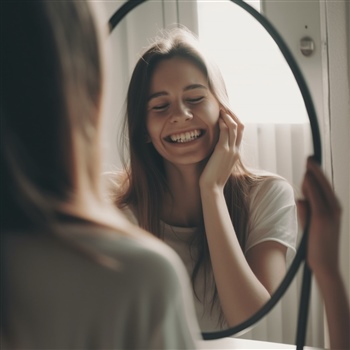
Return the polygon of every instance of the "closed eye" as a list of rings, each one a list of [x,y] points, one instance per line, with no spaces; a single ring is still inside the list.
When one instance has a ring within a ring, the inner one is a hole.
[[[204,98],[204,96],[199,96],[201,97],[191,98],[187,99],[188,102],[191,103],[195,104],[201,102]]]
[[[168,106],[170,104],[160,104],[162,105],[157,105],[152,107],[152,109],[156,111],[160,111],[165,110]]]

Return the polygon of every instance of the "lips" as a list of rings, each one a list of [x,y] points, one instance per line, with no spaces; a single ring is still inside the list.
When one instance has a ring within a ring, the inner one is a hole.
[[[194,129],[194,130],[179,133],[175,133],[170,135],[165,138],[166,141],[174,143],[184,143],[192,141],[199,138],[204,134],[203,130],[198,129]]]

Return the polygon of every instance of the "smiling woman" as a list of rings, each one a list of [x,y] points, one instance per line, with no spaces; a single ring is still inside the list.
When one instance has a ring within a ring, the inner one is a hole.
[[[198,318],[202,331],[219,330],[242,323],[259,310],[270,298],[285,275],[287,252],[295,251],[297,232],[296,210],[292,187],[278,175],[248,171],[241,160],[239,151],[244,127],[230,107],[223,80],[216,66],[203,53],[199,43],[193,35],[184,29],[173,29],[157,39],[145,52],[136,65],[128,88],[126,124],[129,137],[130,161],[126,166],[123,174],[118,176],[114,187],[115,203],[135,222],[166,242],[180,255],[191,277]]]
[[[219,26],[223,29],[214,36],[215,48],[223,50],[225,60],[235,69],[235,56],[242,54],[241,68],[230,75],[223,71],[230,91],[230,83],[236,83],[237,76],[244,76],[231,100],[235,112],[245,123],[243,156],[246,164],[247,140],[249,163],[279,174],[286,178],[299,190],[303,174],[306,155],[312,153],[321,161],[321,150],[318,121],[325,141],[322,146],[326,170],[334,175],[334,183],[343,199],[342,204],[348,209],[348,162],[344,162],[343,150],[348,141],[346,134],[348,129],[347,106],[348,87],[345,61],[348,56],[345,52],[348,40],[344,36],[349,10],[342,1],[335,4],[317,1],[307,2],[282,2],[261,1],[263,16],[253,12],[247,3],[255,5],[256,1],[229,0],[217,2],[208,18],[211,22],[216,15],[219,21],[204,24],[198,33],[199,5],[210,5],[210,1],[190,1],[155,2],[140,0],[126,3],[117,11],[116,6],[109,3],[110,40],[115,48],[119,47],[117,37],[125,38],[122,57],[117,56],[114,67],[125,73],[125,80],[114,79],[114,100],[119,96],[125,96],[125,83],[140,49],[148,45],[149,39],[155,36],[160,28],[179,23],[187,26],[193,31],[200,34],[201,41],[206,41],[206,34],[202,35],[202,30],[207,28],[210,36]],[[234,335],[239,336],[250,327],[250,331],[244,335],[256,339],[294,344],[297,322],[305,329],[306,324],[297,321],[301,276],[295,274],[303,255],[305,240],[303,234],[297,254],[283,282],[271,299],[254,317],[234,328],[223,332],[205,333],[206,339]],[[313,285],[306,344],[320,347],[324,347],[323,318],[322,305],[319,300],[316,286]],[[286,65],[284,59],[289,63],[289,86],[297,83],[303,100],[300,104],[303,108],[296,112],[290,104],[290,90],[282,86],[280,80],[276,80],[276,66]],[[346,216],[342,226],[342,264],[348,277],[348,221]],[[248,107],[255,109],[262,118],[258,125],[246,124],[247,120],[258,117],[253,113],[246,113],[237,107],[246,97],[236,93],[243,90],[248,90]],[[297,44],[300,38],[306,35],[313,37],[316,47],[314,54],[306,58],[301,53]],[[261,57],[271,49],[271,42],[278,45],[275,57],[271,57],[272,71],[264,69]],[[108,131],[115,138],[114,128],[118,122],[119,107],[114,101]],[[106,164],[107,170],[120,164],[118,153],[111,151]],[[332,79],[328,79],[326,66],[322,66],[323,58],[330,58]],[[295,121],[308,115],[310,124],[296,125]],[[266,117],[271,117],[273,113],[278,124],[265,123]],[[248,38],[252,26],[260,28],[260,32]],[[226,29],[228,25],[236,22],[240,23],[237,30]],[[253,68],[256,74],[251,82],[246,79]],[[307,86],[309,86],[317,110],[317,118]],[[269,37],[270,43],[261,40],[262,31]],[[260,76],[265,72],[272,72],[265,79]],[[284,123],[286,115],[291,115],[288,124]],[[329,116],[332,121],[332,131],[329,131]],[[322,90],[322,85],[330,81],[330,85]],[[328,149],[331,136],[333,149]],[[113,141],[105,145],[113,148]],[[271,27],[270,20],[279,31]],[[244,23],[243,19],[250,20],[250,24]],[[246,10],[237,15],[241,8]],[[330,34],[328,42],[328,23]],[[250,326],[261,319],[257,325]],[[331,102],[330,111],[327,102]],[[342,165],[339,172],[337,165]]]
[[[218,122],[220,111],[220,107],[218,102],[210,91],[206,77],[196,65],[187,59],[175,57],[170,59],[159,62],[152,75],[150,82],[150,98],[148,103],[147,120],[147,129],[150,140],[157,151],[167,162],[178,164],[187,164],[198,163],[211,154],[218,139]]]

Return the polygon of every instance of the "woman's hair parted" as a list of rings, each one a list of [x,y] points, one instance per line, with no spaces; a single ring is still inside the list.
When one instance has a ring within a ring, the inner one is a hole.
[[[147,143],[147,131],[146,126],[147,104],[151,78],[154,71],[160,61],[176,57],[180,57],[188,60],[195,64],[207,78],[209,87],[223,109],[229,114],[234,114],[230,107],[224,81],[219,70],[200,46],[199,42],[193,34],[184,28],[177,28],[169,31],[164,31],[160,37],[155,38],[153,43],[146,50],[138,61],[132,75],[127,94],[127,107],[123,135],[128,135],[128,139],[124,137],[126,143],[123,148],[130,151],[122,154],[129,154],[129,159],[124,160],[125,175],[119,179],[119,187],[115,200],[117,206],[121,208],[128,206],[135,214],[141,227],[161,238],[160,213],[164,194],[168,189],[162,158],[151,143]],[[247,202],[246,198],[251,184],[255,182],[256,176],[247,171],[239,158],[224,191],[231,218],[243,250],[245,243],[245,230],[247,223]],[[202,233],[197,236],[192,246],[197,248],[197,259],[192,278],[193,286],[200,268],[210,268],[210,258],[203,222],[202,227],[197,231]],[[214,288],[213,303],[218,299],[216,288]]]
[[[100,46],[96,24],[87,1],[74,1],[60,2],[43,1],[39,2],[6,2],[2,4],[1,27],[1,64],[2,70],[1,85],[1,167],[2,171],[1,192],[1,229],[35,226],[46,221],[55,210],[55,203],[67,200],[74,195],[75,170],[77,165],[86,168],[92,191],[96,185],[96,171],[90,159],[96,144],[94,140],[103,83],[103,71]],[[79,139],[81,160],[77,161],[72,155],[73,137]]]

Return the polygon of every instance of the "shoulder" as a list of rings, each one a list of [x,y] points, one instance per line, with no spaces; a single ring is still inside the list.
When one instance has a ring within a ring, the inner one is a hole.
[[[106,238],[100,238],[94,239],[91,243],[92,247],[97,247],[98,251],[104,255],[112,258],[117,264],[116,275],[126,279],[128,284],[134,284],[139,289],[141,284],[144,293],[148,290],[157,290],[158,294],[162,292],[170,295],[177,292],[182,285],[187,283],[187,276],[184,269],[185,269],[180,259],[172,249],[155,237],[142,233],[140,228],[134,226],[135,234],[131,236],[118,236]]]
[[[142,255],[142,261],[139,261],[139,265],[142,266],[142,271],[147,266],[152,275],[152,279],[155,284],[161,283],[162,285],[166,284],[168,288],[172,290],[183,283],[187,283],[187,275],[182,262],[174,250],[158,239],[154,237],[147,237],[146,236],[133,242],[136,247],[134,247],[134,251],[140,260]]]
[[[264,241],[276,241],[287,247],[287,261],[290,262],[290,257],[294,255],[298,230],[297,221],[295,197],[293,188],[289,182],[281,176],[273,175],[265,175],[258,180],[252,187],[248,198],[249,210],[249,216],[247,232],[247,238],[245,252],[255,245]]]
[[[47,235],[36,236],[25,234],[11,235],[7,241],[7,256],[6,263],[12,268],[11,279],[18,290],[29,300],[36,300],[30,305],[40,305],[41,301],[52,300],[49,296],[55,295],[55,303],[51,303],[45,309],[40,327],[45,330],[46,320],[69,309],[73,316],[83,310],[87,324],[97,323],[101,334],[106,334],[106,338],[119,345],[112,348],[130,347],[130,332],[134,329],[138,329],[138,336],[135,340],[136,348],[193,348],[195,333],[190,331],[193,323],[195,326],[194,309],[191,313],[190,286],[185,274],[185,269],[174,252],[154,237],[127,237],[109,229],[98,229],[80,225],[73,228],[66,227],[65,231],[87,254],[78,253],[77,249],[70,249],[68,244]],[[54,322],[65,331],[69,323],[60,324],[61,317],[54,317]],[[115,326],[112,331],[110,327],[105,327],[106,322]],[[135,228],[136,236],[139,230]]]
[[[193,349],[200,334],[195,316],[195,312],[192,298],[190,281],[182,261],[172,249],[156,238],[150,237],[135,240],[131,239],[124,239],[124,248],[128,255],[125,264],[124,276],[128,279],[132,279],[132,285],[128,284],[126,300],[137,306],[137,315],[133,322],[143,326],[144,339],[150,338],[150,348],[184,348]]]
[[[41,235],[10,234],[6,241],[9,251],[16,251],[16,256],[26,257],[22,261],[31,261],[30,267],[35,270],[36,279],[43,280],[48,268],[56,272],[56,279],[65,278],[69,275],[81,276],[80,283],[90,285],[90,281],[97,280],[99,286],[107,286],[111,293],[120,295],[128,291],[136,298],[153,300],[154,295],[163,296],[164,301],[181,292],[184,285],[188,284],[184,268],[180,259],[172,249],[156,238],[145,233],[140,228],[130,225],[130,237],[113,230],[82,225],[64,225],[64,236],[63,240]],[[30,269],[14,257],[10,260],[20,269]],[[70,245],[78,249],[69,249]],[[44,261],[45,259],[45,264],[38,263]]]
[[[284,178],[278,175],[273,174],[269,173],[265,173],[262,175],[260,175],[258,179],[252,184],[249,197],[251,201],[263,201],[268,202],[272,200],[276,201],[278,199],[284,200],[294,204],[295,200],[295,191],[292,185]]]

